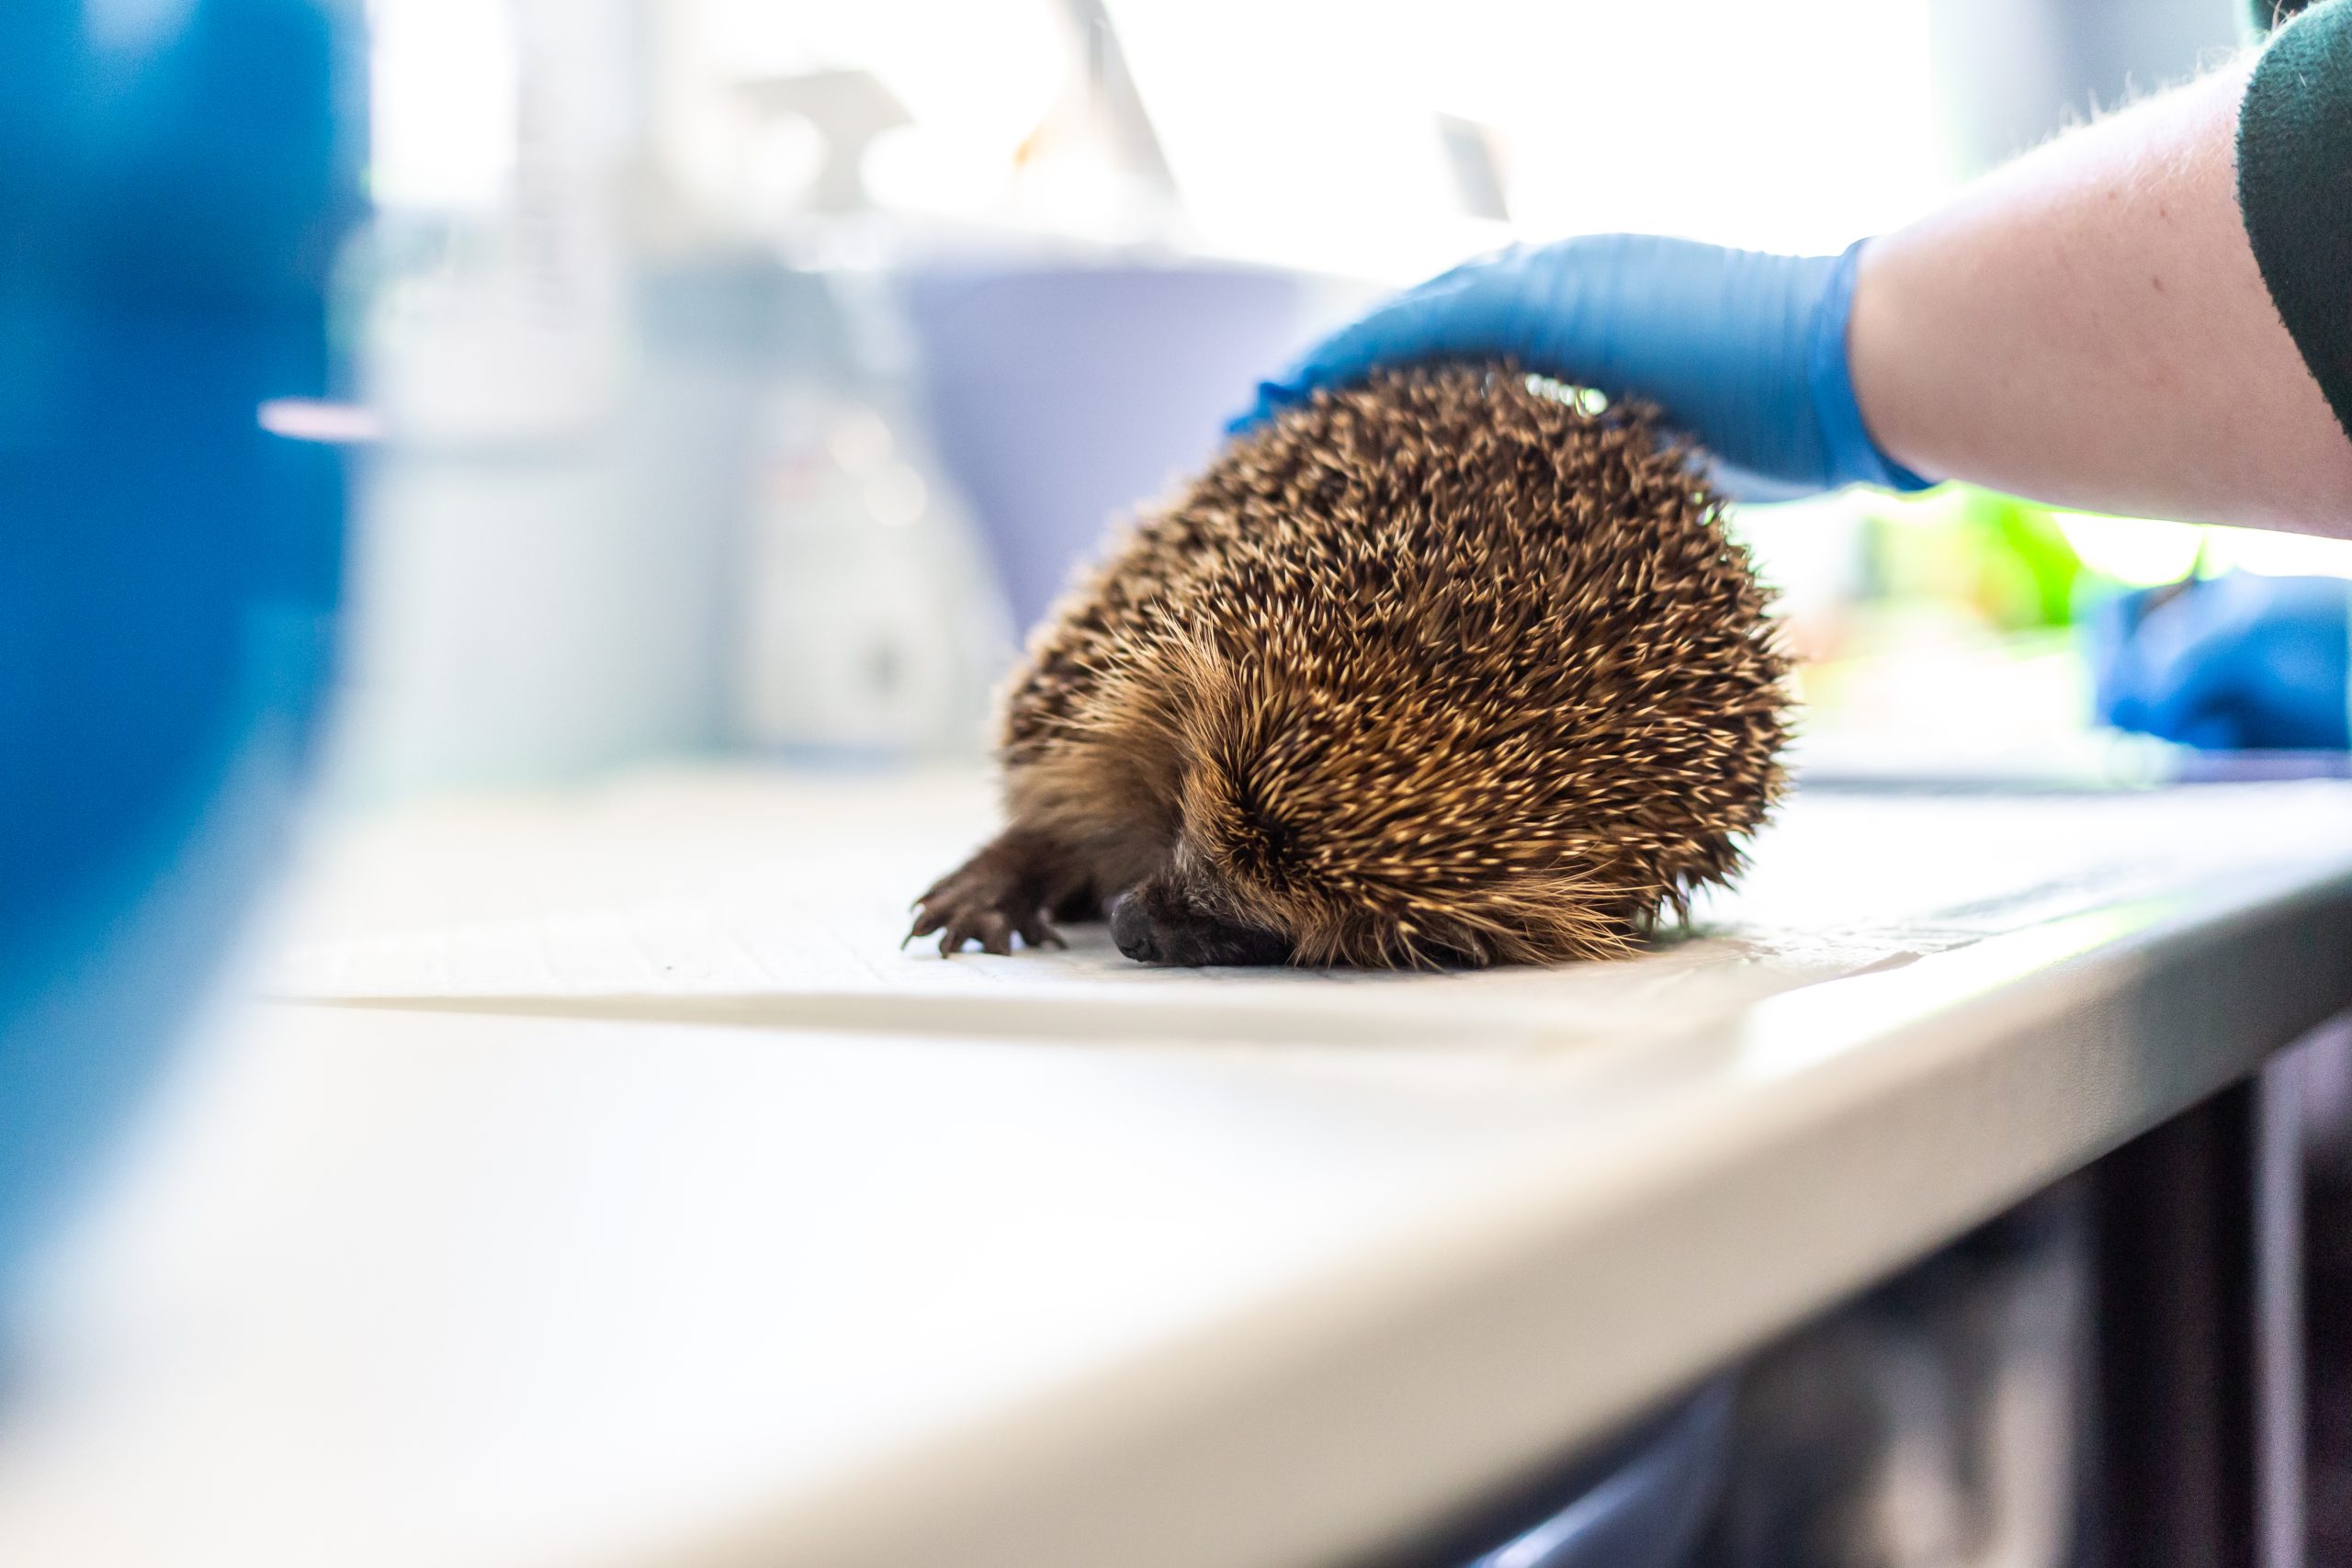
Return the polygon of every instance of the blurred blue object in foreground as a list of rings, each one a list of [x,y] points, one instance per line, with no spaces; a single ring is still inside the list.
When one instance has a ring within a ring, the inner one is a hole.
[[[2103,604],[2089,625],[2098,716],[2108,724],[2208,750],[2343,750],[2352,743],[2347,671],[2352,665],[2352,581],[2333,578],[2276,578],[2240,573],[2132,592]]]
[[[334,251],[357,206],[356,12],[317,0],[200,0],[164,6],[89,0],[9,0],[0,10],[0,1283],[128,1106],[228,938],[287,813],[327,672],[340,574],[342,476],[333,451],[264,433],[258,405],[329,391],[326,290]]]

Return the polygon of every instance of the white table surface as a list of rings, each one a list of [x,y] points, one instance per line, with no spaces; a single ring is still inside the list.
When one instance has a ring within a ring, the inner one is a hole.
[[[955,959],[898,947],[907,899],[989,826],[977,778],[816,783],[748,773],[652,773],[594,791],[424,808],[327,837],[277,916],[253,983],[193,1052],[103,1205],[59,1253],[28,1309],[0,1429],[0,1563],[563,1567],[592,1564],[1138,1568],[1336,1563],[1506,1483],[2215,1088],[2352,998],[2352,787],[2319,782],[2116,795],[1813,795],[1789,807],[1740,892],[1702,909],[1699,932],[1625,964],[1447,976],[1144,971],[1090,933],[1067,953]]]

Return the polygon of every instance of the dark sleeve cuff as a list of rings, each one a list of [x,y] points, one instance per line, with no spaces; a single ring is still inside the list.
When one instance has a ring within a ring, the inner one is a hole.
[[[2343,427],[2352,435],[2352,0],[2327,0],[2281,29],[2257,62],[2244,101],[2237,138],[2238,198],[2254,254],[2277,310]]]

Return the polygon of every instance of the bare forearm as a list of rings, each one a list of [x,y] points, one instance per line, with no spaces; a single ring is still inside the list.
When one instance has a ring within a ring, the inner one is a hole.
[[[1857,395],[1872,435],[1891,457],[1923,475],[1967,479],[2049,502],[2097,510],[2352,535],[2352,448],[2273,307],[2248,243],[2236,201],[2233,137],[2248,68],[2242,63],[2074,133],[1978,183],[1936,214],[1875,241],[1864,254],[1848,344]]]

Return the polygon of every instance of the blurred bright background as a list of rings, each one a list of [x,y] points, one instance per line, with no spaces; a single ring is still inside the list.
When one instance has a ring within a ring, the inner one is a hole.
[[[1163,491],[1212,450],[1223,418],[1298,344],[1376,292],[1510,241],[1620,228],[1817,253],[1899,223],[1983,167],[2131,93],[2178,78],[2240,39],[2232,0],[1702,0],[1366,6],[1316,0],[869,0],[853,6],[728,0],[372,0],[376,226],[346,267],[347,317],[372,423],[356,525],[354,629],[336,786],[348,803],[580,774],[654,752],[723,750],[862,767],[980,748],[989,691],[1023,632],[1115,515]],[[1739,518],[1792,616],[1816,747],[1855,739],[1879,755],[2030,753],[2085,737],[2090,704],[2077,624],[2115,592],[2228,570],[2352,575],[2352,545],[2078,516],[1950,490],[1906,501],[1860,493]]]

